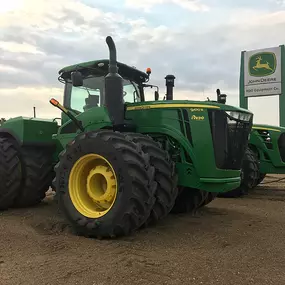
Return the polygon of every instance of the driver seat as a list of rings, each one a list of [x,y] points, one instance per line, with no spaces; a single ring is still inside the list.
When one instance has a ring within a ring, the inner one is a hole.
[[[96,107],[98,107],[99,101],[99,95],[89,95],[85,100],[86,105],[83,107],[84,111],[86,111],[91,108]]]

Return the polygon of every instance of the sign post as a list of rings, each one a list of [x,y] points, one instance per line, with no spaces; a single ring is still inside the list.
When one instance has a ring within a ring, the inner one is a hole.
[[[248,109],[248,97],[255,97],[279,95],[279,108],[280,126],[285,126],[285,45],[280,45],[282,46],[263,49],[248,51],[243,51],[241,54],[240,79],[240,107]]]

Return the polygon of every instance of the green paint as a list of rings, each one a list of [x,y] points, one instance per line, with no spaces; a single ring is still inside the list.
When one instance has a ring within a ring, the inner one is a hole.
[[[281,86],[281,94],[279,97],[279,124],[281,127],[285,127],[285,46],[283,45],[281,45],[281,63],[282,61],[281,70],[281,74],[283,81],[282,79]]]
[[[66,80],[70,80],[71,72],[78,70],[82,72],[84,76],[84,74],[92,74],[97,76],[102,75],[100,76],[104,76],[109,73],[108,72],[108,68],[109,60],[105,59],[101,59],[103,60],[97,60],[79,63],[74,65],[67,66],[63,68],[59,71],[60,77]],[[146,73],[139,70],[135,68],[120,62],[118,62],[118,71],[120,75],[124,78],[129,79],[133,79],[136,81],[141,81],[145,82],[148,77]]]
[[[276,57],[274,53],[270,52],[260,52],[253,55],[249,58],[248,65],[248,71],[251,76],[259,77],[263,76],[267,76],[272,74],[275,72],[277,63]]]
[[[263,173],[270,173],[272,174],[285,173],[285,156],[283,156],[284,162],[282,159],[282,154],[285,149],[285,145],[283,142],[284,146],[283,148],[281,143],[279,147],[278,142],[282,140],[283,135],[285,136],[285,132],[285,128],[275,126],[267,125],[255,124],[253,127],[250,137],[249,145],[252,150],[258,155],[260,163],[260,171]],[[285,143],[285,137],[284,137],[284,141]]]
[[[54,143],[52,139],[52,135],[57,132],[58,126],[57,122],[53,120],[23,117],[19,116],[21,117],[17,117],[7,120],[1,127],[0,132],[4,130],[8,130],[12,131],[13,135],[17,137],[19,141],[23,144],[50,144]]]
[[[138,127],[137,132],[151,135],[157,140],[166,136],[177,142],[176,146],[179,150],[179,160],[182,160],[176,164],[179,180],[178,184],[184,186],[216,192],[225,191],[238,187],[240,182],[240,170],[228,170],[218,169],[216,165],[213,143],[209,121],[207,106],[218,106],[220,110],[244,111],[244,109],[237,108],[230,106],[211,102],[191,101],[175,101],[170,102],[146,102],[143,104],[130,104],[127,106],[137,106],[163,104],[167,105],[170,104],[202,104],[205,108],[199,108],[199,112],[194,110],[198,108],[186,108],[190,121],[192,145],[183,132],[185,129],[185,123],[182,130],[179,121],[178,110],[184,108],[156,109],[147,109],[127,111],[126,118],[132,120]],[[191,119],[193,116],[203,118],[202,120]],[[184,153],[187,153],[190,159],[186,160]]]
[[[234,114],[248,114],[248,120],[252,120],[252,113],[245,109],[207,101],[161,101],[139,102],[135,103],[126,101],[125,119],[136,126],[136,132],[150,135],[162,144],[175,162],[178,175],[178,185],[201,189],[208,191],[219,192],[229,191],[239,186],[240,182],[240,168],[233,166],[234,161],[242,158],[242,153],[237,153],[227,162],[229,166],[217,167],[219,158],[217,150],[224,143],[217,132],[215,140],[212,135],[218,130],[222,132],[226,130],[224,123],[227,121],[226,112],[237,112]],[[59,153],[80,133],[74,124],[66,115],[62,114],[60,128],[56,122],[29,118],[23,119],[13,119],[8,121],[5,126],[16,133],[22,143],[30,141],[54,142],[56,149],[54,156],[54,164],[58,161]],[[77,119],[81,121],[86,132],[112,127],[107,110],[100,99],[100,106],[91,108],[83,112],[70,110]],[[60,78],[69,83],[71,72],[76,69],[81,70],[83,76],[103,76],[107,73],[108,61],[104,60],[97,60],[66,67],[60,70]],[[142,85],[147,79],[147,74],[124,64],[119,63],[119,72],[124,79],[131,80],[137,84],[139,93],[143,91]],[[64,94],[64,106],[70,109],[71,85],[66,83]],[[236,145],[247,146],[249,129],[242,133],[245,137]],[[218,152],[223,155],[228,151],[225,146]],[[228,141],[231,148],[237,141],[233,139]],[[222,120],[215,121],[220,115]],[[81,104],[86,104],[84,99]]]
[[[244,50],[241,54],[240,71],[239,88],[240,93],[239,95],[240,103],[240,107],[247,109],[248,109],[248,99],[249,98],[245,97],[244,82],[245,82],[244,77],[244,52],[245,54]]]

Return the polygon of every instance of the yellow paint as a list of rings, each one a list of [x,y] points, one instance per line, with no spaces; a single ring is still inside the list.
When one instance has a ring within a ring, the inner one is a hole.
[[[256,57],[256,65],[252,67],[254,70],[259,69],[263,69],[263,68],[271,70],[273,73],[273,69],[270,67],[268,62],[264,63],[261,63],[262,59],[262,58],[263,57],[260,56]],[[273,55],[275,56],[274,53]]]
[[[149,105],[133,106],[128,106],[127,109],[128,111],[135,110],[156,109],[167,108],[206,108],[217,109],[221,109],[219,108],[221,107],[212,105],[194,104],[186,104],[174,103],[172,104],[153,104]]]
[[[266,130],[271,131],[281,132],[281,130],[277,129],[270,128],[260,127],[254,127],[253,125],[252,129],[262,130]]]
[[[117,194],[117,180],[115,172],[112,166],[106,158],[97,154],[88,154],[78,159],[71,170],[69,178],[69,191],[70,197],[75,208],[84,216],[90,218],[98,218],[106,214],[112,207],[115,201]]]
[[[200,116],[192,115],[191,118],[191,120],[196,120],[201,121],[205,119],[204,116]]]
[[[201,108],[190,108],[190,111],[193,112],[202,112],[205,110]]]
[[[68,111],[63,105],[59,104],[60,109],[64,112],[67,113]]]

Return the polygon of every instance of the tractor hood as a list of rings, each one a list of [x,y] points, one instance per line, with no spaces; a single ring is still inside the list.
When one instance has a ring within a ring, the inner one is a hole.
[[[272,125],[262,124],[254,124],[252,128],[252,129],[256,130],[254,129],[263,130],[273,131],[280,132],[285,132],[285,127],[276,126]]]

